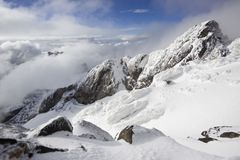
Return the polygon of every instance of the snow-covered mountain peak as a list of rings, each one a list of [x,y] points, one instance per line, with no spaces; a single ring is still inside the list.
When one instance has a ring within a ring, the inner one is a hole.
[[[225,56],[228,54],[228,50],[225,46],[226,42],[226,38],[223,34],[217,22],[213,20],[207,21],[200,24],[194,26],[180,36],[171,44],[164,50],[155,52],[149,54],[149,59],[143,71],[140,75],[138,80],[138,84],[137,88],[141,88],[144,86],[148,86],[150,85],[154,75],[160,72],[173,67],[177,65],[186,65],[190,61],[196,60],[200,60],[213,59],[220,56]]]

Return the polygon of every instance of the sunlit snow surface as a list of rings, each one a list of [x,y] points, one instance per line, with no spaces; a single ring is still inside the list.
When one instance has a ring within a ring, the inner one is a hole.
[[[60,115],[67,116],[74,126],[78,121],[83,119],[89,121],[107,131],[114,137],[121,130],[128,125],[137,124],[149,128],[156,128],[163,132],[166,136],[155,138],[147,142],[139,143],[131,145],[123,141],[118,141],[105,142],[94,140],[89,140],[72,135],[66,136],[66,133],[58,133],[48,137],[38,138],[38,142],[51,146],[70,149],[65,153],[53,153],[38,155],[33,159],[85,159],[90,160],[99,159],[103,160],[124,159],[134,160],[147,159],[164,159],[190,160],[205,159],[225,159],[220,157],[226,157],[232,159],[240,159],[240,138],[232,139],[223,139],[205,144],[197,140],[200,136],[201,132],[215,126],[240,126],[240,120],[239,116],[240,110],[240,44],[240,39],[238,39],[228,46],[232,53],[228,56],[209,61],[193,62],[185,66],[177,66],[172,69],[167,70],[156,75],[151,86],[147,88],[139,90],[134,90],[130,92],[123,90],[110,97],[105,98],[89,105],[79,105],[71,102],[67,104],[65,110],[60,112],[54,111],[39,115],[24,125],[28,128],[34,128],[46,122],[50,119]],[[87,153],[80,148],[81,144],[87,148]],[[166,80],[171,80],[170,84],[166,84]]]

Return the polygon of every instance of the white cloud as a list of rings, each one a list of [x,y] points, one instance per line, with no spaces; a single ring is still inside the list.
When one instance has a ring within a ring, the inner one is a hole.
[[[30,42],[28,41],[24,41],[12,42],[8,41],[3,43],[0,45],[0,79],[9,72],[17,66],[27,61],[32,59],[37,56],[40,55],[41,52],[38,45]]]
[[[132,9],[130,10],[125,10],[120,12],[123,13],[128,13],[141,14],[149,12],[149,10],[147,9]]]
[[[46,0],[38,0],[30,9],[34,12],[39,16],[41,17],[48,18],[57,15],[59,16],[66,15],[74,17],[74,15],[77,15],[78,19],[80,18],[81,22],[82,22],[89,19],[90,18],[98,17],[98,18],[108,13],[111,9],[112,5],[113,5],[111,0],[60,0],[50,0],[52,1]],[[98,19],[93,19],[96,20]]]
[[[146,9],[134,9],[136,10],[131,10],[133,14],[134,13],[141,14],[142,13],[146,13],[150,11]]]
[[[0,35],[1,35],[0,39],[17,38],[41,37],[62,36],[101,36],[114,34],[116,31],[116,29],[112,28],[111,23],[98,20],[98,18],[109,12],[113,3],[109,0],[77,0],[79,1],[71,0],[38,0],[33,6],[29,7],[12,7],[12,5],[7,3],[3,1],[0,1],[0,15],[1,19],[0,24]],[[104,24],[104,28],[99,27],[95,27],[88,25],[89,21],[100,21],[99,24]]]
[[[152,0],[152,2],[153,6],[162,10],[163,10],[163,13],[172,14],[179,14],[194,15],[198,15],[196,14],[207,12],[211,10],[212,8],[221,6],[222,4],[223,3],[227,1],[233,1],[231,0]]]

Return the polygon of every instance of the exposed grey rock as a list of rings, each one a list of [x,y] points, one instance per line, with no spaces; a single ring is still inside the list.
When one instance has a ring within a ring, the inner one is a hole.
[[[1,145],[12,144],[16,144],[17,142],[17,140],[16,139],[4,138],[0,138],[0,143]]]
[[[130,125],[132,126],[128,126],[125,128],[118,134],[117,139],[117,140],[121,140],[122,139],[131,144],[134,143],[141,143],[150,141],[156,138],[161,136],[165,136],[162,132],[154,128],[153,129],[149,129],[136,125]]]
[[[220,137],[223,138],[236,138],[240,137],[240,134],[235,132],[225,132],[221,134]]]
[[[74,97],[77,101],[78,102],[82,104],[89,104],[94,102],[107,96],[110,96],[116,93],[119,84],[115,80],[113,68],[114,64],[114,61],[109,60],[107,61],[106,61],[102,64],[97,66],[90,71],[85,79],[79,86],[77,90],[74,95]]]
[[[65,131],[72,132],[73,128],[70,122],[67,118],[63,117],[60,117],[56,119],[51,122],[41,129],[38,135],[39,136],[46,136],[54,133],[60,131]]]
[[[121,59],[121,64],[123,67],[123,72],[125,75],[124,79],[123,80],[123,84],[124,84],[126,89],[129,90],[130,90],[134,89],[137,83],[137,81],[146,64],[148,59],[148,55],[144,54],[143,55],[139,54],[133,58],[125,57]]]
[[[122,139],[131,144],[132,144],[132,140],[133,142],[132,137],[134,133],[133,130],[133,126],[128,126],[122,130],[119,135],[117,139],[117,140],[121,140]]]
[[[61,51],[49,51],[48,54],[50,56],[56,56],[60,54],[62,54],[65,52]]]
[[[175,83],[171,80],[164,80],[168,86],[169,85],[173,84]]]
[[[113,68],[114,64],[114,61],[110,60],[108,60],[90,70],[86,77],[83,81],[78,84],[74,84],[64,88],[60,88],[55,91],[43,101],[40,107],[39,112],[40,113],[48,112],[50,110],[61,101],[65,103],[73,99],[75,99],[78,103],[85,104],[89,104],[94,102],[97,100],[104,98],[104,97],[113,95],[117,90],[119,83],[115,80]]]
[[[205,137],[204,138],[200,138],[198,139],[206,143],[214,140],[223,140],[220,138],[236,138],[240,137],[240,132],[239,127],[227,126],[217,126],[215,127],[210,128],[207,130],[202,132],[201,135]]]
[[[65,152],[69,150],[66,149],[52,148],[41,145],[37,145],[34,150],[35,152],[40,154],[52,152]]]
[[[62,100],[64,94],[68,93],[66,92],[72,92],[70,91],[75,90],[76,86],[74,85],[70,85],[70,86],[62,88],[60,88],[55,91],[45,99],[42,102],[39,108],[39,113],[43,113],[47,112],[53,108],[56,104]],[[70,96],[63,101],[65,102],[67,101],[70,100],[71,95],[67,95]]]
[[[206,143],[213,141],[216,141],[217,139],[209,137],[205,137],[203,138],[199,138],[198,140],[203,142]]]
[[[5,123],[17,124],[21,125],[25,123],[35,117],[38,113],[39,108],[40,104],[49,91],[47,90],[37,90],[31,93],[26,96],[21,104],[16,106],[12,106],[13,109],[11,109],[3,121]]]

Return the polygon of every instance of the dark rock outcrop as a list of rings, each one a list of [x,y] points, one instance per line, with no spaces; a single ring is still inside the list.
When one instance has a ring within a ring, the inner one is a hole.
[[[131,144],[134,143],[141,143],[151,141],[151,140],[161,136],[165,136],[162,132],[154,128],[153,129],[149,129],[136,125],[130,125],[132,126],[128,126],[125,128],[118,134],[117,139],[117,140],[121,140],[122,139]]]
[[[57,89],[57,90],[45,99],[44,99],[39,108],[39,113],[43,113],[47,112],[53,108],[56,104],[62,100],[64,94],[65,94],[72,91],[73,90],[74,90],[76,86],[74,85],[70,85],[70,86],[62,88]],[[69,97],[68,99],[66,98],[64,102],[68,101]],[[67,95],[70,96],[72,95]]]
[[[39,113],[44,113],[49,111],[61,101],[62,105],[67,102],[73,99],[82,104],[89,104],[94,102],[97,100],[104,98],[104,97],[113,95],[117,90],[119,83],[115,80],[113,68],[114,64],[114,61],[108,60],[99,65],[95,67],[90,71],[89,72],[86,77],[82,82],[78,84],[74,84],[64,88],[60,88],[55,91],[42,102],[39,109]]]
[[[35,152],[40,154],[52,152],[65,152],[69,150],[65,149],[61,149],[55,148],[51,148],[41,145],[37,145],[34,150],[35,150]]]
[[[206,143],[213,141],[216,141],[217,139],[209,137],[205,137],[203,138],[199,138],[198,140],[203,142]]]
[[[62,54],[65,52],[61,51],[49,51],[48,54],[50,56],[56,56],[60,54]]]
[[[221,136],[219,137],[224,138],[236,138],[240,137],[240,134],[235,132],[225,132],[219,135]]]
[[[216,140],[223,140],[220,138],[236,138],[240,137],[239,130],[237,133],[236,131],[240,129],[236,129],[239,127],[236,128],[232,126],[217,126],[215,127],[210,128],[207,130],[202,132],[201,135],[205,137],[203,138],[199,138],[199,140],[205,142],[205,143]]]
[[[17,142],[17,140],[16,139],[4,138],[0,138],[0,143],[1,145],[10,144],[16,144]]]
[[[123,83],[125,87],[127,90],[131,90],[134,89],[137,83],[137,81],[147,62],[148,58],[148,55],[144,54],[144,55],[139,54],[133,58],[125,57],[121,59],[121,63],[123,70],[123,74],[124,72],[125,76],[123,80]]]
[[[117,139],[117,140],[121,140],[122,139],[131,144],[132,144],[132,140],[133,142],[132,137],[134,133],[133,130],[133,126],[128,126],[122,130],[119,135]]]
[[[110,96],[116,93],[118,86],[118,82],[116,82],[114,75],[113,66],[115,66],[114,61],[108,60],[109,61],[105,61],[102,65],[97,66],[90,71],[85,79],[79,86],[74,95],[74,97],[77,101],[78,103],[85,104],[89,104],[94,102],[107,96]]]
[[[69,120],[64,117],[60,117],[56,119],[51,122],[41,129],[38,135],[39,136],[46,136],[54,133],[60,131],[65,131],[72,132],[73,128]]]

